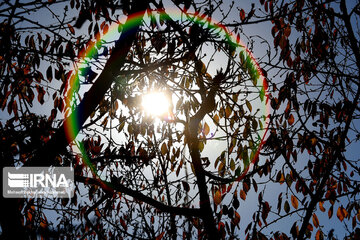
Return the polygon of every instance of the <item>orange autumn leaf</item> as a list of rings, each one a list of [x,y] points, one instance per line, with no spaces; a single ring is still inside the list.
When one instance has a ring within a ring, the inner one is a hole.
[[[313,226],[309,223],[307,226],[307,228],[309,231],[313,231]]]
[[[234,225],[238,225],[240,221],[240,217],[239,213],[235,211],[235,217],[234,215],[233,221]]]
[[[244,190],[240,190],[240,198],[245,201],[246,199],[246,194]]]
[[[342,207],[344,206],[340,206],[337,211],[337,216],[341,222],[347,217],[348,213],[345,208]]]
[[[98,209],[96,207],[95,212],[96,216],[100,218],[101,216],[101,215]]]
[[[315,237],[316,240],[323,240],[324,238],[323,234],[321,230],[318,230]]]
[[[108,32],[109,28],[109,27],[106,23],[103,29],[103,33],[104,35]]]
[[[332,217],[333,213],[333,207],[332,205],[329,209],[328,214],[328,218],[330,219]]]
[[[298,202],[297,198],[293,195],[291,197],[291,202],[292,206],[296,209],[298,208]]]
[[[221,203],[222,199],[221,194],[219,190],[218,189],[215,193],[214,198],[214,202],[217,206],[218,205]]]
[[[323,206],[323,202],[321,202],[323,201],[319,202],[319,209],[323,212],[325,212],[325,208]]]
[[[168,151],[167,147],[165,143],[163,143],[161,147],[161,151],[162,155],[165,155]]]
[[[288,117],[288,122],[291,126],[294,122],[294,118],[293,114],[290,114],[289,119]]]
[[[203,132],[205,136],[209,134],[210,130],[210,128],[206,122],[205,122],[203,130]]]
[[[313,218],[312,216],[313,224],[317,229],[319,226],[319,220],[316,214],[314,212],[313,214]]]
[[[75,31],[73,27],[71,26],[73,25],[67,24],[69,29],[72,34],[75,34]]]
[[[240,11],[240,17],[241,21],[244,21],[245,19],[245,12],[242,8]]]
[[[166,232],[162,232],[159,236],[156,237],[156,240],[161,240],[163,237],[165,233]]]

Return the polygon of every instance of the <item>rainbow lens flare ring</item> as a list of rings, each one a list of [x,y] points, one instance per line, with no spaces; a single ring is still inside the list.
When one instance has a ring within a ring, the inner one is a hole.
[[[241,62],[245,62],[246,70],[251,78],[256,78],[258,83],[262,84],[257,87],[259,91],[259,97],[263,105],[261,110],[263,113],[263,123],[262,135],[256,149],[250,162],[240,174],[234,178],[234,181],[238,181],[244,178],[252,165],[258,160],[260,151],[265,142],[265,138],[268,128],[268,119],[270,115],[270,107],[268,102],[267,83],[266,79],[263,74],[261,69],[250,51],[245,46],[240,39],[239,35],[235,36],[224,26],[215,22],[209,17],[203,14],[196,13],[194,14],[189,14],[186,20],[200,25],[205,28],[216,29],[218,35],[231,44],[236,47],[236,51],[239,51],[239,57]],[[119,36],[119,34],[128,34],[120,29],[126,29],[129,31],[138,26],[139,20],[143,17],[143,13],[137,13],[128,16],[126,20],[125,24],[117,23],[110,26],[105,25],[102,29],[103,33],[102,39],[98,33],[94,40],[90,41],[86,48],[79,52],[78,59],[93,59],[98,52],[97,47],[101,46],[105,37],[112,37]],[[81,153],[83,158],[83,163],[87,165],[96,176],[98,176],[95,166],[92,164],[87,155],[84,147],[81,142],[77,141],[75,138],[81,127],[79,125],[77,120],[79,116],[74,116],[74,117],[65,122],[65,133],[68,140],[75,139],[74,141]],[[74,94],[76,94],[79,89],[80,83],[79,77],[80,75],[79,68],[77,66],[67,81],[67,96],[66,100],[68,104],[72,102]],[[175,21],[181,21],[184,19],[184,15],[176,11],[169,11],[165,13],[164,10],[151,10],[164,19],[170,18]]]

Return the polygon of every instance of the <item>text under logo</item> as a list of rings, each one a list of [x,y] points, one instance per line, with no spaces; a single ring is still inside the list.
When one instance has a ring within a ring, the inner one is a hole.
[[[22,167],[18,169],[11,167],[5,167],[3,170],[3,196],[7,198],[15,198],[38,197],[61,198],[73,196],[74,186],[74,174],[71,168],[67,167]]]

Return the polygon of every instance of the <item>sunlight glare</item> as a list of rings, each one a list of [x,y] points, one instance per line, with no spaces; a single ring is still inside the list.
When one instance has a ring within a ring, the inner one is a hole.
[[[145,111],[149,114],[158,117],[168,113],[170,104],[169,105],[169,100],[165,95],[163,92],[152,92],[147,94],[142,97],[142,106]]]

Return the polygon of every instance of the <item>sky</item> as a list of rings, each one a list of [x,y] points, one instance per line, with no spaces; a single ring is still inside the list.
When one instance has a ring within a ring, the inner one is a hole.
[[[251,221],[253,209],[257,207],[257,195],[252,191],[250,191],[247,197],[247,201],[240,201],[241,219],[246,223]],[[260,36],[264,39],[272,39],[271,32],[271,26],[268,22],[264,24],[250,25],[244,27],[242,30],[247,36]],[[280,186],[277,184],[266,183],[261,185],[267,189],[265,197],[272,199],[268,202],[275,204],[271,206],[276,210],[276,206],[278,194],[283,191],[283,197],[285,193],[285,185]],[[226,146],[225,142],[221,142],[215,140],[207,142],[202,155],[211,158],[218,156],[220,151],[226,150]],[[43,105],[35,104],[33,107],[34,112],[40,114],[49,115],[52,107],[51,95],[46,95],[46,103]],[[44,12],[36,12],[32,13],[31,17],[33,20],[48,24],[52,22],[57,22],[57,19],[47,17],[51,13],[46,11]],[[255,44],[253,48],[252,47],[255,58],[258,58],[266,54],[266,49],[259,39],[259,37],[254,37]],[[332,217],[331,221],[327,220],[326,212],[318,215],[321,222],[326,223],[324,229],[331,230],[337,221],[336,216]],[[290,226],[286,224],[289,219],[285,218],[284,220],[276,223],[277,224],[264,230],[270,232],[276,230],[282,230],[287,232]],[[356,144],[349,146],[349,149],[346,154],[349,158],[357,159],[360,152]],[[238,19],[238,14],[237,9],[233,8],[229,16],[232,18]],[[0,112],[0,118],[3,123],[8,117],[8,115],[5,110],[4,112]],[[344,234],[343,230],[336,229],[335,235],[341,238]],[[251,2],[247,2],[244,6],[244,9],[247,13],[251,7]],[[54,9],[61,13],[64,6],[60,4],[58,9]],[[20,27],[26,28],[26,23],[20,23]],[[220,18],[220,15],[215,14],[213,19]],[[216,61],[215,65],[221,65],[221,57],[218,64]],[[248,44],[248,40],[244,37],[243,41]],[[40,67],[46,69],[47,66],[45,64]],[[210,131],[213,131],[213,125],[210,126]],[[55,89],[57,83],[53,82]],[[295,215],[292,219],[299,217]],[[245,210],[247,209],[252,210],[248,212]],[[258,5],[258,0],[254,2]],[[85,86],[85,90],[90,86]],[[256,179],[257,181],[261,181],[261,179]],[[307,156],[299,156],[305,158]],[[349,3],[353,3],[351,0]],[[300,160],[300,166],[302,164]]]

